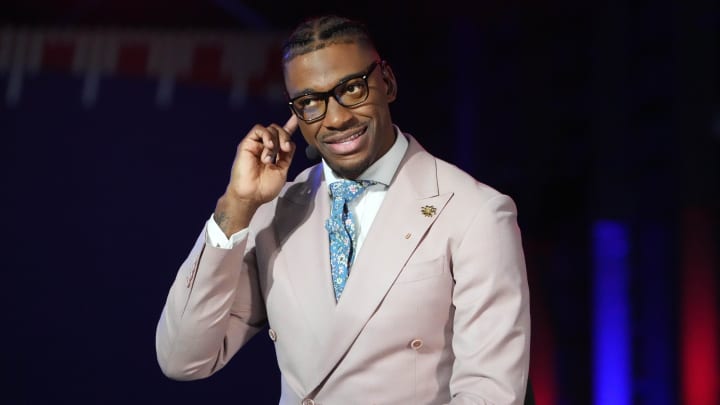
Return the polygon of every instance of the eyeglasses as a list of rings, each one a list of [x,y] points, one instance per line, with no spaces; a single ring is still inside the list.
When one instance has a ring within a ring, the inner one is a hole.
[[[314,122],[323,118],[327,111],[328,100],[331,95],[341,106],[349,108],[354,107],[366,101],[369,94],[368,78],[380,62],[376,60],[368,67],[365,73],[341,80],[334,88],[326,92],[315,92],[302,94],[289,100],[289,104],[292,111],[302,120],[308,123]]]

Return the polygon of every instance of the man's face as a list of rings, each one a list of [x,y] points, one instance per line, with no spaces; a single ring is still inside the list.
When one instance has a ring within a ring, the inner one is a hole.
[[[367,78],[368,92],[367,99],[356,106],[346,107],[342,105],[331,95],[327,100],[327,108],[324,117],[309,123],[300,120],[300,129],[307,143],[316,147],[328,165],[336,172],[346,178],[354,179],[389,150],[394,142],[395,136],[388,105],[395,99],[395,79],[388,66],[383,76],[383,66],[378,65]],[[294,58],[286,62],[284,71],[286,88],[291,99],[306,93],[323,92],[329,91],[348,78],[362,76],[378,58],[376,52],[355,44],[335,44]],[[357,88],[352,86],[348,88],[341,86],[338,93],[346,94],[350,100]],[[312,100],[306,104],[313,105]]]

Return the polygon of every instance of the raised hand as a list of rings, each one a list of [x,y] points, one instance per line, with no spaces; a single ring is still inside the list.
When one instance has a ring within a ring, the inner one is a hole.
[[[225,192],[218,201],[214,215],[214,219],[227,236],[247,227],[252,216],[260,205],[272,200],[278,195],[286,181],[288,172],[296,147],[291,138],[292,133],[297,129],[298,123],[296,116],[292,115],[282,127],[274,123],[267,126],[255,125],[238,145],[236,155],[232,166],[230,180]]]

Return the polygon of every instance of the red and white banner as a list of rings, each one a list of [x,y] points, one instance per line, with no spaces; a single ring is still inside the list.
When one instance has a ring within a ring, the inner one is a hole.
[[[282,77],[280,65],[281,35],[221,32],[178,31],[29,29],[6,27],[0,29],[0,76],[7,76],[4,101],[10,106],[17,104],[22,97],[23,80],[45,71],[65,72],[83,79],[82,100],[87,107],[95,104],[101,85],[101,79],[111,77],[139,77],[157,80],[156,102],[160,106],[171,105],[175,86],[181,83],[221,88],[230,90],[230,102],[241,105],[248,96],[262,96],[273,100],[282,98]]]

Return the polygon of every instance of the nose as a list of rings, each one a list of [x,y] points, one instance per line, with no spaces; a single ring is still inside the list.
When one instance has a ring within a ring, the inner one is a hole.
[[[330,97],[327,102],[327,109],[324,121],[324,126],[331,128],[341,129],[346,127],[347,122],[351,120],[353,116],[352,112],[347,108],[339,104],[335,98]]]

